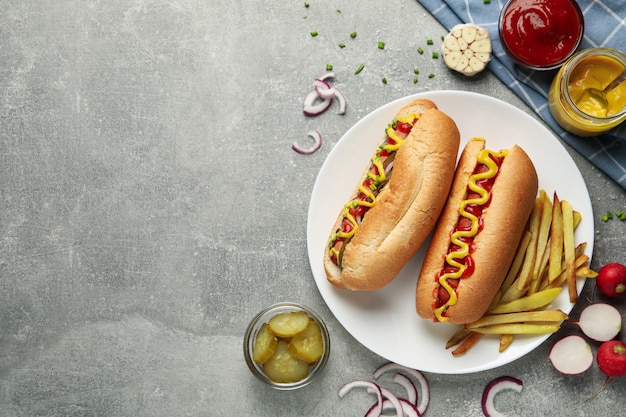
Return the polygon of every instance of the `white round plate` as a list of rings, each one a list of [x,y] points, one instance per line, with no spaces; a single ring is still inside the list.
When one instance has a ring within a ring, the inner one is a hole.
[[[445,347],[446,342],[458,327],[450,324],[434,323],[418,317],[415,311],[415,287],[428,241],[406,265],[392,283],[379,291],[357,292],[337,289],[328,282],[323,265],[323,255],[331,229],[342,207],[348,200],[383,134],[385,128],[399,108],[418,98],[432,99],[441,110],[454,119],[461,133],[461,150],[471,137],[485,137],[488,149],[499,150],[517,144],[524,148],[534,163],[539,177],[539,188],[545,190],[551,198],[555,190],[560,199],[569,201],[583,216],[575,234],[576,242],[587,242],[586,255],[592,256],[594,229],[592,208],[587,188],[580,172],[571,157],[554,135],[535,119],[522,111],[498,99],[474,93],[457,91],[422,92],[384,105],[362,119],[349,129],[328,155],[317,177],[312,194],[308,213],[307,236],[308,254],[315,281],[323,298],[337,319],[351,335],[368,349],[390,361],[427,372],[446,374],[468,373],[491,369],[507,364],[530,352],[546,340],[548,336],[516,336],[511,346],[502,353],[498,352],[498,336],[486,336],[464,355],[455,358]],[[569,313],[572,308],[566,288],[551,306]],[[578,279],[578,292],[582,290],[584,279]]]

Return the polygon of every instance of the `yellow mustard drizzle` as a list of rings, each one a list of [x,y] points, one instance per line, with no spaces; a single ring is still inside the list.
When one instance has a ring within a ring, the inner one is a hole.
[[[445,258],[446,263],[456,268],[456,272],[448,272],[441,274],[438,280],[439,284],[449,293],[449,300],[434,311],[436,318],[441,322],[449,321],[448,317],[444,316],[446,310],[457,303],[458,299],[455,289],[448,282],[449,279],[460,279],[467,268],[467,265],[458,261],[458,259],[463,259],[469,255],[469,244],[461,239],[475,237],[478,231],[479,223],[478,217],[466,211],[466,207],[471,204],[479,205],[483,205],[487,203],[489,199],[489,192],[477,184],[478,181],[495,177],[499,169],[497,164],[492,158],[492,156],[497,159],[505,157],[509,152],[506,150],[496,152],[484,149],[478,154],[477,159],[478,163],[487,166],[487,171],[471,175],[468,184],[468,188],[480,196],[476,198],[465,199],[461,202],[459,210],[460,215],[471,221],[471,229],[466,231],[460,230],[455,230],[451,236],[451,244],[459,248],[448,253]]]
[[[350,214],[350,210],[358,205],[370,208],[374,207],[377,201],[376,195],[379,185],[387,179],[387,175],[381,159],[381,152],[386,151],[390,153],[397,151],[405,141],[397,135],[394,128],[396,122],[407,123],[411,124],[419,118],[419,114],[410,114],[406,116],[398,117],[386,127],[386,135],[396,143],[390,144],[387,140],[378,148],[370,162],[370,168],[367,173],[367,178],[374,181],[369,188],[365,187],[362,182],[357,189],[365,195],[367,199],[356,198],[345,204],[342,213],[342,217],[347,219],[351,223],[352,227],[349,232],[344,232],[341,226],[332,236],[328,244],[329,256],[338,259],[339,255],[339,251],[335,248],[335,242],[339,239],[349,239],[354,235],[359,226],[357,220]],[[373,173],[371,167],[372,165],[376,167],[377,175]]]

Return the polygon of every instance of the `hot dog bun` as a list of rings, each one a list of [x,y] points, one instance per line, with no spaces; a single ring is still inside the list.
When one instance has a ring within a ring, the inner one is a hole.
[[[452,181],[460,140],[458,128],[452,119],[438,109],[431,100],[417,100],[399,110],[396,117],[419,115],[418,119],[395,155],[392,172],[387,183],[381,188],[374,206],[369,209],[350,240],[342,250],[341,268],[332,260],[327,246],[324,255],[324,264],[329,282],[340,288],[355,290],[375,290],[383,287],[392,281],[407,261],[413,256],[432,230],[442,209]],[[329,242],[342,223],[346,212],[344,207],[332,228]],[[360,191],[358,186],[349,201],[353,201]],[[359,185],[368,178],[366,170],[360,180]]]
[[[457,300],[456,304],[448,306],[443,318],[452,323],[463,324],[475,321],[484,315],[502,283],[513,260],[517,248],[532,210],[538,189],[538,180],[534,165],[522,148],[513,146],[503,160],[491,191],[491,199],[482,212],[482,227],[474,237],[469,252],[474,262],[474,270],[470,276],[461,278],[456,289]],[[460,157],[450,194],[434,232],[419,275],[416,293],[416,309],[419,316],[436,321],[442,321],[434,314],[440,285],[438,279],[446,263],[445,258],[451,243],[451,237],[457,226],[460,204],[466,198],[469,180],[477,164],[477,156],[485,147],[485,139],[473,139],[468,142]]]

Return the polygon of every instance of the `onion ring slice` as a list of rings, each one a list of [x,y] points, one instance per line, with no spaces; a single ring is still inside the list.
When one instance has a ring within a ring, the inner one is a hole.
[[[381,389],[379,385],[373,382],[365,380],[354,380],[345,384],[339,389],[338,394],[341,399],[350,391],[355,388],[366,388],[368,393],[374,393],[377,397],[377,402],[374,407],[378,406],[382,411],[382,405],[383,401]]]
[[[501,391],[509,389],[520,393],[523,387],[523,382],[516,378],[508,376],[503,376],[495,379],[488,383],[484,390],[481,403],[483,412],[486,417],[506,417],[506,415],[501,413],[495,408],[494,401],[495,396]]]
[[[421,397],[417,409],[422,416],[428,407],[430,399],[429,386],[427,379],[420,371],[391,362],[389,362],[376,369],[373,374],[374,378],[377,379],[383,374],[389,371],[396,371],[403,372],[416,379],[420,386]]]
[[[321,114],[325,112],[329,108],[332,103],[332,98],[327,99],[323,99],[317,92],[316,88],[312,88],[307,94],[304,99],[303,104],[303,113],[308,116],[316,116]]]
[[[334,91],[334,98],[336,98],[339,104],[339,107],[338,114],[341,115],[345,114],[347,105],[346,99],[344,94],[339,90],[335,87],[332,87]]]
[[[307,148],[300,147],[295,141],[292,145],[292,149],[297,152],[301,154],[310,155],[319,150],[322,144],[322,137],[320,131],[311,131],[306,135],[313,138],[314,142],[312,146]]]
[[[397,372],[393,379],[394,382],[404,387],[407,392],[407,400],[417,408],[417,390],[412,380],[405,375]]]
[[[324,80],[318,79],[314,79],[314,88],[319,97],[323,99],[331,99],[335,97],[335,89],[328,83]]]

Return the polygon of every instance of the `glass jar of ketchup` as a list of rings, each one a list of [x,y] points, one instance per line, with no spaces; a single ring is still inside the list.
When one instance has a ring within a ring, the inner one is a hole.
[[[501,12],[499,22],[499,33],[504,50],[515,63],[534,70],[549,70],[557,68],[565,62],[578,48],[583,37],[584,29],[584,20],[582,12],[575,0],[509,0]]]

